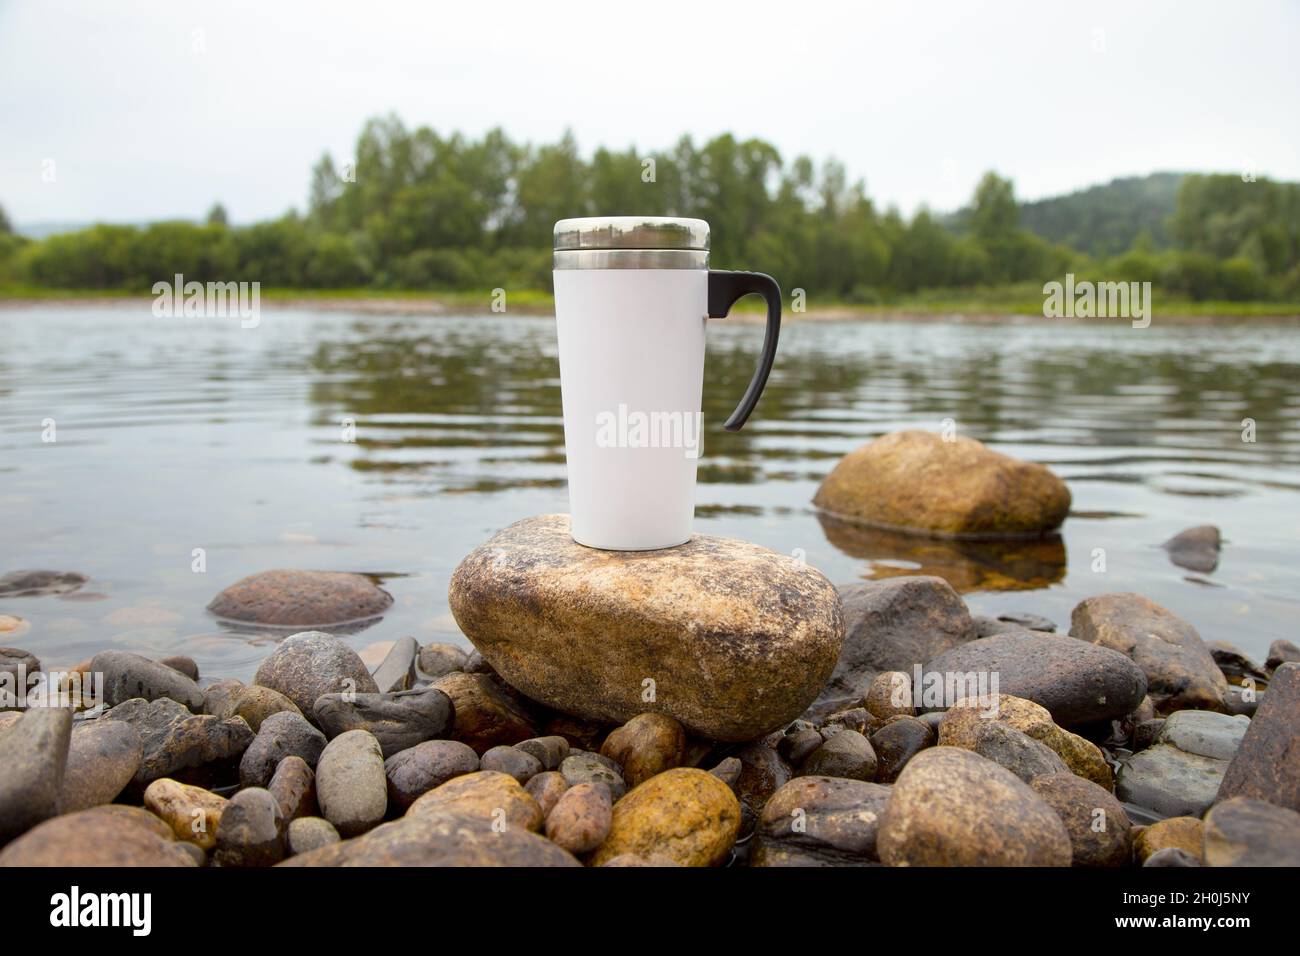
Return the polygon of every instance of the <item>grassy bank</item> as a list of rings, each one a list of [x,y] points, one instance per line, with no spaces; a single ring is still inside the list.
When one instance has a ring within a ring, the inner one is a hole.
[[[787,319],[833,319],[915,317],[925,318],[1018,316],[1043,318],[1043,297],[1039,286],[1021,284],[960,292],[941,290],[869,302],[860,302],[809,297],[803,313],[793,313],[788,293],[785,308]],[[261,288],[260,301],[273,306],[378,312],[492,314],[493,290],[402,290],[362,288],[330,289]],[[1163,300],[1157,294],[1153,299],[1154,319],[1263,318],[1300,320],[1300,302]],[[0,283],[0,306],[12,306],[67,303],[123,302],[152,299],[151,295],[130,290],[58,289],[32,285]],[[551,314],[555,307],[550,291],[506,289],[506,311],[527,314]],[[753,298],[738,303],[736,311],[759,316],[764,307],[760,300]]]

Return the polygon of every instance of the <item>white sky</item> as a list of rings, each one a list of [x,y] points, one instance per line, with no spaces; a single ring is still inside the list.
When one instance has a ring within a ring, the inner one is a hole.
[[[771,140],[787,160],[800,153],[840,158],[880,206],[956,208],[986,168],[1011,176],[1022,199],[1054,194],[1124,175],[1164,170],[1240,171],[1249,162],[1263,175],[1300,180],[1300,4],[1294,0],[1219,2],[946,2],[903,4],[655,2],[540,3],[240,2],[93,2],[0,0],[0,201],[15,222],[151,219],[200,216],[219,199],[237,223],[266,218],[305,204],[310,167],[325,148],[344,161],[365,118],[393,110],[408,124],[477,135],[499,124],[516,140],[551,141],[572,127],[585,154],[597,146],[663,148],[686,132],[701,140],[723,131]],[[42,181],[43,162],[55,162],[55,182]]]

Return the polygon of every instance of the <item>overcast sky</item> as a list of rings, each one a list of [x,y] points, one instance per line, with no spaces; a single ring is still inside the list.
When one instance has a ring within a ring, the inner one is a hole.
[[[0,202],[16,223],[199,217],[219,199],[237,223],[270,217],[305,203],[310,167],[324,149],[344,161],[365,118],[393,110],[408,124],[477,135],[499,124],[516,140],[553,141],[571,127],[585,155],[598,145],[662,149],[686,132],[701,140],[724,131],[771,140],[787,159],[802,153],[840,158],[881,206],[956,208],[985,169],[1013,177],[1019,196],[1034,199],[1125,175],[1164,170],[1238,171],[1250,163],[1261,175],[1300,180],[1300,4],[1294,0],[1248,2],[997,3],[955,2],[880,4],[653,2],[542,3],[234,2],[85,2],[0,0]]]

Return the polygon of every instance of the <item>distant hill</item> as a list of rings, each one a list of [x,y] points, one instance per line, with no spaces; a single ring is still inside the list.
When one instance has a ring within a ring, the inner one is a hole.
[[[1125,177],[1065,195],[1024,203],[1020,207],[1020,225],[1050,241],[1064,244],[1096,256],[1117,254],[1131,247],[1135,239],[1145,230],[1158,249],[1172,244],[1165,225],[1175,209],[1177,192],[1185,173],[1162,172],[1139,177]]]

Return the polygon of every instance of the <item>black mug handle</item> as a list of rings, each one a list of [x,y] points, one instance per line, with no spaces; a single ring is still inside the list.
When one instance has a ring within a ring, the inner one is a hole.
[[[779,286],[773,278],[765,274],[748,272],[711,270],[708,275],[708,318],[725,318],[736,301],[748,294],[760,294],[767,302],[767,320],[762,350],[755,372],[741,401],[724,425],[727,431],[739,431],[752,413],[764,389],[775,358],[780,329],[781,313],[781,294]]]

